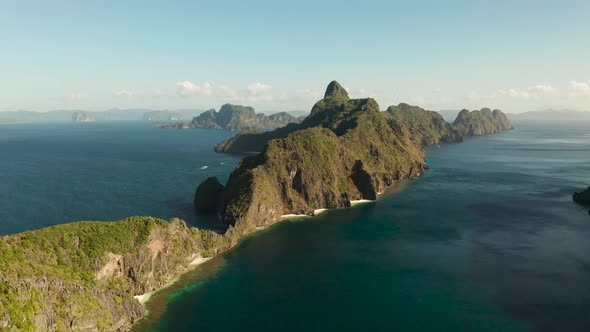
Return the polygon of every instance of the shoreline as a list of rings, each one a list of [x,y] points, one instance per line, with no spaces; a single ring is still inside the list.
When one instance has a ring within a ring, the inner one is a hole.
[[[277,222],[278,221],[291,218],[308,217],[313,217],[321,214],[327,211],[337,209],[339,208],[319,208],[321,209],[317,209],[313,210],[313,215],[301,214],[288,214],[282,215],[278,218]],[[383,193],[378,193],[378,198],[375,200],[362,199],[360,200],[354,200],[350,201],[351,207],[361,204],[371,203],[372,202],[376,202],[379,197]],[[349,207],[345,207],[343,208],[347,208]],[[266,227],[268,226],[263,226]]]
[[[135,299],[139,301],[147,314],[138,321],[129,326],[128,331],[132,330],[134,326],[140,321],[144,320],[149,314],[148,304],[151,297],[156,293],[162,291],[176,283],[182,275],[190,271],[196,267],[237,247],[242,240],[259,231],[267,229],[275,225],[281,221],[287,220],[293,218],[302,218],[300,217],[312,218],[328,211],[337,209],[339,208],[322,208],[314,210],[314,215],[298,214],[290,214],[282,215],[272,223],[268,225],[257,227],[254,231],[247,235],[242,237],[236,244],[220,252],[213,256],[207,257],[197,257],[183,270],[176,274],[174,278],[164,285],[150,292],[143,294],[134,296]],[[351,205],[350,207],[344,207],[345,209],[369,203],[375,202],[388,191],[379,192],[376,200],[371,200],[363,199],[350,201]]]
[[[185,269],[175,275],[176,276],[164,285],[150,292],[138,295],[133,296],[144,308],[145,311],[149,313],[146,305],[152,296],[157,292],[165,289],[171,286],[177,282],[182,275],[188,272],[194,268],[210,260],[216,256],[208,257],[202,257],[200,256],[195,258],[189,263]]]

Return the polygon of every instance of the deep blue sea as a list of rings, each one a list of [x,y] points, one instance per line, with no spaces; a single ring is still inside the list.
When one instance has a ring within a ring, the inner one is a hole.
[[[516,130],[496,135],[470,139],[462,143],[428,147],[429,170],[418,179],[404,182],[378,201],[347,209],[331,210],[317,217],[292,219],[261,230],[241,242],[236,248],[203,264],[181,277],[176,284],[155,294],[148,304],[150,315],[133,329],[137,331],[556,331],[590,331],[590,215],[571,201],[571,192],[590,186],[590,127],[579,125],[555,127],[539,125],[516,124]],[[0,126],[0,233],[11,233],[74,220],[113,220],[129,215],[180,216],[197,225],[211,222],[194,217],[191,206],[194,189],[203,177],[216,174],[225,180],[238,158],[212,152],[212,146],[230,133],[208,130],[163,130],[139,124],[30,125]]]
[[[116,123],[72,123],[0,125],[0,234],[8,234],[67,222],[83,220],[115,220],[134,215],[146,215],[168,219],[177,215],[191,224],[207,227],[212,224],[210,220],[197,220],[193,208],[193,195],[198,184],[208,176],[218,176],[223,182],[238,162],[238,157],[225,154],[218,154],[213,151],[213,145],[230,136],[229,132],[212,130],[182,130],[151,127],[148,122],[120,122]]]

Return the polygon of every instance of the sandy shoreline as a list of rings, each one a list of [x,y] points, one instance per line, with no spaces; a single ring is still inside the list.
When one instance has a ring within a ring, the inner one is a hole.
[[[213,257],[198,257],[192,260],[185,270],[177,274],[175,278],[163,286],[151,292],[139,295],[134,296],[144,307],[146,303],[151,297],[154,293],[166,288],[175,283],[180,277],[180,276],[196,266],[197,266],[213,258]],[[316,216],[330,210],[326,208],[315,209],[313,216],[302,214],[287,214],[279,216],[279,220],[291,218],[306,217],[311,217]],[[350,201],[351,206],[373,202],[376,202],[373,200],[362,199],[360,200],[354,200]],[[269,226],[262,226],[257,228],[256,231],[266,229]]]
[[[153,294],[172,285],[177,281],[178,281],[181,275],[187,272],[193,268],[213,258],[214,257],[197,257],[191,261],[185,270],[177,274],[175,278],[174,278],[169,282],[163,286],[151,292],[139,295],[133,297],[141,303],[141,304],[145,306],[146,302],[150,299]]]

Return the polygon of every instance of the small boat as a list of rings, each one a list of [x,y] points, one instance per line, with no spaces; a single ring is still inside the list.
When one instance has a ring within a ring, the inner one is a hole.
[[[204,166],[199,169],[204,170],[208,168],[208,166]]]

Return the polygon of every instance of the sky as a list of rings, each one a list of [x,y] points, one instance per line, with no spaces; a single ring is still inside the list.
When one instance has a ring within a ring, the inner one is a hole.
[[[590,1],[497,0],[401,1],[256,1],[107,1],[0,1],[0,111],[73,109],[100,110],[116,108],[189,109],[218,109],[224,103],[251,105],[259,111],[309,110],[321,96],[330,80],[338,80],[353,97],[374,97],[382,108],[404,102],[435,110],[498,108],[512,113],[553,108],[590,110]]]

